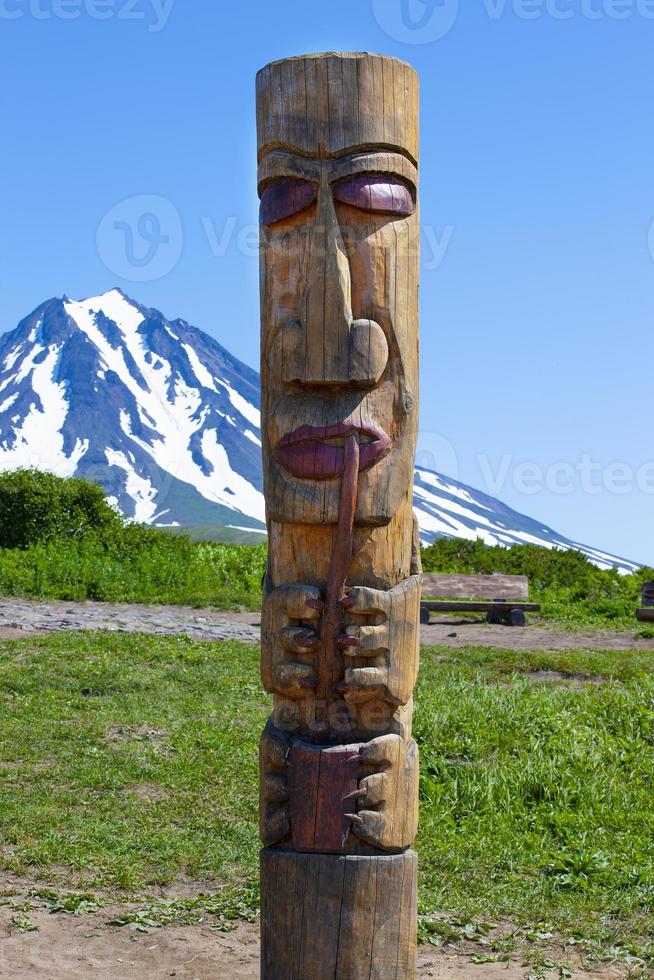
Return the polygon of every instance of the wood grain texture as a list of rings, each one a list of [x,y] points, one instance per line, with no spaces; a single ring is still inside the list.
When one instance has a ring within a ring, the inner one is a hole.
[[[462,599],[525,600],[529,599],[529,583],[527,577],[496,574],[492,575],[470,575],[422,573],[422,591],[423,597]]]
[[[261,326],[262,438],[269,549],[262,618],[262,677],[276,704],[260,746],[263,928],[263,978],[323,980],[410,980],[415,974],[416,861],[410,849],[417,831],[419,760],[411,729],[419,653],[420,557],[412,506],[414,460],[418,425],[418,297],[420,233],[418,199],[418,79],[408,64],[376,55],[327,53],[274,62],[257,76],[258,187],[261,198]]]
[[[386,857],[349,855],[341,857],[303,854],[265,849],[261,853],[261,875],[267,886],[262,895],[261,923],[262,945],[261,980],[406,980],[415,976],[417,911],[416,888],[416,857],[413,851]]]
[[[367,53],[322,53],[286,59],[267,66],[257,74],[257,121],[259,156],[284,147],[309,156],[318,155],[322,146],[324,153],[334,155],[359,147],[382,146],[402,152],[415,162],[418,158],[418,79],[412,67],[394,59]]]
[[[343,853],[352,827],[352,817],[359,791],[359,746],[340,746],[324,747],[305,744],[296,739],[291,746],[288,758],[288,780],[289,814],[294,850],[305,852]]]
[[[454,612],[473,613],[493,611],[499,613],[507,613],[515,609],[525,612],[540,612],[541,606],[537,603],[510,601],[486,601],[422,600],[421,608],[434,612]]]

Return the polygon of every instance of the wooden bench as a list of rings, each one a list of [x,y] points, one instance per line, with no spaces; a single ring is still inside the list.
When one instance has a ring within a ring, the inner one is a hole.
[[[654,583],[649,583],[643,587],[642,594],[642,608],[637,609],[637,619],[642,622],[654,622]]]
[[[425,573],[423,577],[420,623],[429,624],[432,612],[486,613],[487,622],[494,624],[503,623],[514,626],[524,626],[526,622],[525,612],[540,612],[540,605],[529,601],[529,585],[527,577],[497,574],[486,575],[431,574]]]

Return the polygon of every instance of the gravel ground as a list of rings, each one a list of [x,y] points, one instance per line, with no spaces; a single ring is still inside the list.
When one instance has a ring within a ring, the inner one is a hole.
[[[1,598],[0,603],[0,635],[10,637],[33,633],[68,630],[105,630],[170,635],[186,634],[200,640],[219,640],[234,639],[246,642],[258,643],[260,639],[260,613],[231,612],[160,605],[114,604],[91,602],[42,601]],[[580,648],[613,649],[654,649],[654,639],[636,638],[639,624],[634,621],[634,631],[620,632],[589,630],[574,633],[543,624],[535,617],[525,629],[490,625],[480,621],[464,621],[455,617],[441,617],[438,621],[421,628],[422,644],[462,646],[467,645],[493,646],[519,650]]]
[[[44,602],[24,599],[2,598],[0,602],[0,630],[6,635],[19,635],[25,632],[45,632],[69,630],[106,630],[122,632],[140,632],[159,635],[173,635],[186,634],[202,640],[225,640],[232,639],[254,643],[260,640],[260,613],[229,613],[173,606],[50,601]]]

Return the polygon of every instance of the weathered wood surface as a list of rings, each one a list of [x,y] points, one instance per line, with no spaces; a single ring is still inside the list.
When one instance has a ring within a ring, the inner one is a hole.
[[[496,574],[490,575],[441,574],[423,573],[422,580],[422,597],[462,599],[514,600],[525,601],[529,599],[529,583],[527,577]]]
[[[418,751],[410,732],[419,649],[420,563],[412,511],[413,471],[418,422],[418,293],[420,233],[417,202],[418,82],[414,70],[400,61],[375,55],[328,53],[270,64],[257,77],[259,192],[261,197],[262,437],[269,548],[262,621],[262,677],[276,704],[261,742],[262,899],[268,923],[263,930],[263,980],[303,978],[314,980],[411,980],[415,970],[415,856],[407,852],[416,836],[418,805]]]
[[[647,607],[641,608],[637,610],[637,619],[642,622],[654,622],[654,606]]]
[[[528,602],[484,601],[485,602],[446,600],[442,601],[434,600],[422,600],[421,607],[432,612],[440,611],[459,612],[483,612],[494,611],[500,613],[507,613],[514,609],[518,609],[524,612],[539,612],[541,608],[540,604]]]
[[[262,976],[268,980],[402,980],[415,976],[417,911],[416,886],[416,855],[412,850],[396,856],[332,856],[301,854],[277,850],[263,850],[261,856],[261,874],[266,886],[262,894],[261,924],[262,942]]]

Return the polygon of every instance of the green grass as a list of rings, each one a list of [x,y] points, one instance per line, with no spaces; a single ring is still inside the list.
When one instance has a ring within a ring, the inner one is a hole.
[[[441,907],[463,919],[507,916],[518,922],[547,923],[563,935],[579,935],[608,945],[648,946],[654,924],[654,814],[651,804],[654,779],[654,657],[651,653],[582,651],[532,654],[470,648],[447,653],[449,660],[437,662],[441,649],[425,650],[417,695],[416,735],[422,747],[422,813],[418,849],[422,855],[421,905],[424,912]],[[550,680],[532,678],[535,672],[558,672]]]
[[[426,920],[423,933],[466,932],[466,923],[509,919],[529,932],[575,935],[598,955],[632,951],[653,961],[654,891],[654,653],[579,651],[522,653],[476,648],[429,648],[423,651],[414,730],[421,746],[420,908],[424,914],[445,913],[448,922]],[[200,908],[224,917],[250,916],[256,903],[257,853],[257,742],[271,706],[258,681],[258,649],[238,643],[197,643],[185,638],[76,634],[0,642],[0,864],[20,874],[43,877],[60,889],[101,890],[105,901],[129,894],[145,897],[155,886],[191,879],[200,894],[227,886],[222,899],[145,905],[128,920],[132,925],[194,919]]]
[[[76,635],[2,646],[0,748],[2,779],[0,801],[0,834],[5,846],[17,848],[11,867],[45,869],[64,864],[90,886],[138,890],[152,884],[169,882],[182,874],[238,880],[254,875],[257,847],[255,786],[257,736],[268,711],[257,675],[255,651],[242,644],[195,644],[184,637],[163,641],[148,637]]]

